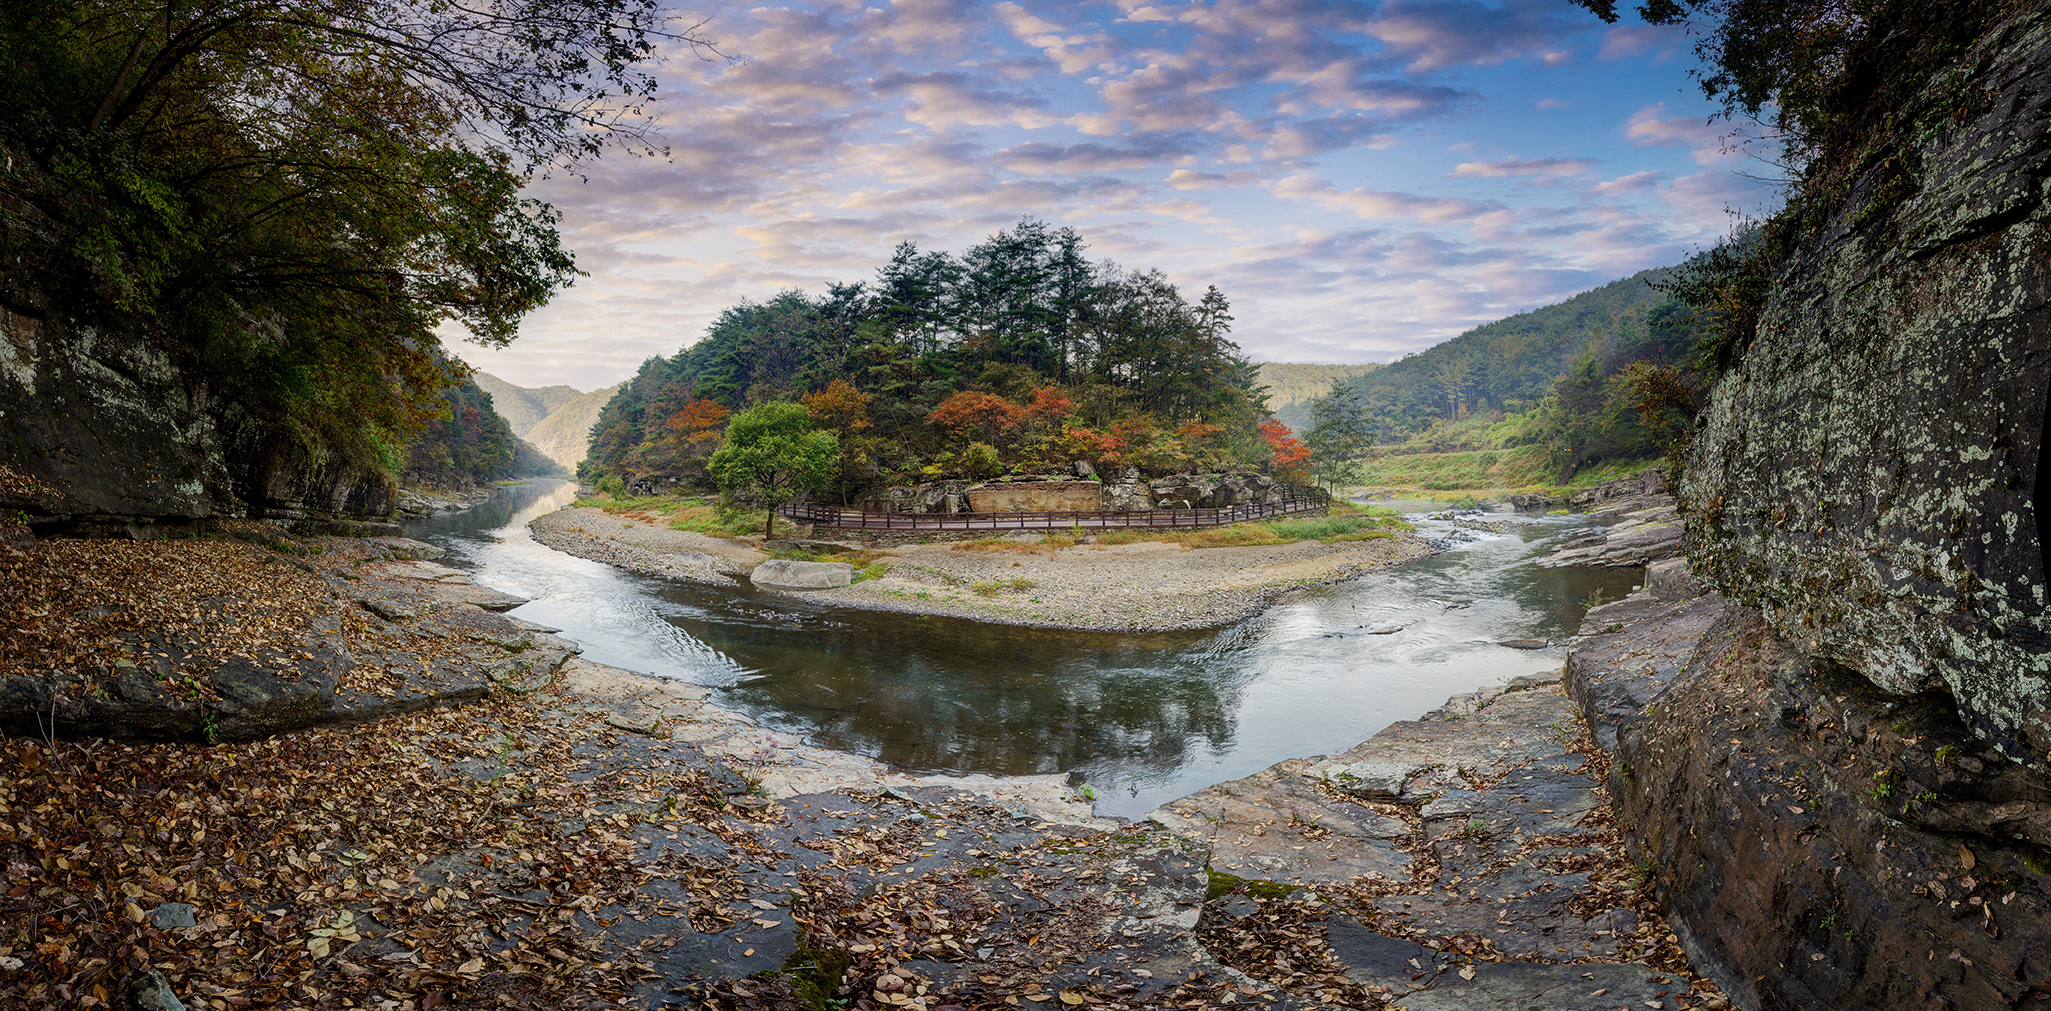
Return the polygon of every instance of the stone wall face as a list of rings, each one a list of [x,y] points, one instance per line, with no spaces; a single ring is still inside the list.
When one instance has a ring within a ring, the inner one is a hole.
[[[1894,694],[1946,687],[1971,728],[2011,757],[2040,764],[2051,751],[2051,623],[2046,616],[2046,400],[2051,381],[2051,94],[2051,17],[2039,9],[1992,31],[1927,86],[1900,121],[1939,124],[1896,141],[1896,156],[1873,164],[1778,280],[1743,363],[1716,387],[1694,438],[1680,493],[1694,572],[1711,586],[1759,609],[1772,629],[1801,652],[1847,666]]]
[[[2051,781],[2035,770],[2008,762],[1961,724],[1945,692],[1891,695],[1845,667],[1805,656],[1778,638],[1757,613],[1714,596],[1668,603],[1641,596],[1590,611],[1564,677],[1599,740],[1612,754],[1609,785],[1638,860],[1653,869],[1691,963],[1748,1011],[1830,1008],[1944,1008],[1989,1011],[2031,1006],[2051,988],[2051,900],[2043,886],[2051,836]]]
[[[392,515],[397,491],[389,476],[363,470],[322,451],[281,440],[274,424],[216,398],[205,383],[185,375],[155,343],[116,327],[75,322],[62,309],[10,285],[0,303],[0,465],[36,488],[8,493],[0,481],[0,506],[26,511],[32,523],[102,533],[139,532],[151,526],[222,517],[262,516],[313,529]]]
[[[1101,509],[1102,487],[1098,482],[1084,480],[1065,481],[995,482],[968,487],[966,493],[971,513],[1056,511],[1096,511]]]

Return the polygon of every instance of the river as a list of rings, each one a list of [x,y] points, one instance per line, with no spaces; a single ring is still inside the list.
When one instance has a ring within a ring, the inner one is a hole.
[[[716,703],[821,746],[869,755],[908,772],[1081,773],[1099,794],[1098,812],[1131,818],[1215,782],[1244,776],[1282,759],[1345,750],[1393,721],[1414,718],[1456,693],[1560,666],[1562,650],[1523,651],[1495,645],[1510,638],[1561,639],[1573,633],[1591,593],[1615,600],[1639,581],[1640,570],[1544,569],[1531,564],[1561,532],[1586,523],[1586,517],[1545,517],[1506,533],[1480,535],[1445,552],[1344,583],[1291,595],[1254,618],[1214,631],[1141,634],[1038,629],[832,607],[799,598],[677,582],[629,573],[543,547],[525,529],[531,519],[569,504],[576,488],[565,481],[537,481],[504,489],[477,509],[418,520],[407,532],[449,550],[448,563],[489,587],[531,599],[510,614],[562,629],[594,662],[713,687]],[[1450,525],[1412,516],[1426,535],[1452,536]],[[1422,511],[1427,503],[1384,503]],[[1366,633],[1402,624],[1392,635]]]

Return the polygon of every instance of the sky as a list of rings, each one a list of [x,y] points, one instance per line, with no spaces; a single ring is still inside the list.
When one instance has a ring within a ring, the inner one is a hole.
[[[1234,338],[1253,360],[1346,363],[1395,360],[1472,328],[1689,255],[1729,234],[1735,213],[1757,214],[1773,201],[1772,166],[1734,146],[1687,74],[1695,62],[1685,29],[1603,24],[1566,0],[1218,0],[1184,3],[921,0],[817,2],[682,13],[724,56],[677,48],[662,63],[655,126],[669,158],[609,154],[583,171],[538,182],[530,192],[561,210],[563,239],[588,275],[524,321],[519,340],[505,351],[451,342],[464,360],[519,386],[605,387],[696,341],[721,308],[793,287],[820,294],[828,283],[869,280],[899,242],[956,252],[1029,215],[1080,232],[1092,258],[1163,270],[1192,300],[1214,284],[1232,301]]]

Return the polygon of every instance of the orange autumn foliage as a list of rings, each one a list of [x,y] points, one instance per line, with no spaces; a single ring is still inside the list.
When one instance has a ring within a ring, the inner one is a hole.
[[[840,432],[858,432],[869,428],[871,424],[867,416],[871,395],[863,392],[844,379],[834,379],[823,391],[803,395],[800,399],[815,423],[824,428]]]
[[[1290,483],[1302,483],[1307,479],[1309,462],[1311,453],[1309,447],[1295,437],[1289,427],[1277,419],[1269,418],[1261,423],[1257,431],[1261,439],[1269,444],[1273,452],[1270,462],[1271,472],[1277,477]]]

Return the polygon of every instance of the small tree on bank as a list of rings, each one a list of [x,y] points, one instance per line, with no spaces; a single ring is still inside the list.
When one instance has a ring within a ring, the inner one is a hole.
[[[838,439],[833,433],[813,430],[810,412],[800,404],[772,400],[736,414],[726,429],[726,443],[710,457],[709,471],[725,492],[749,490],[768,508],[764,539],[773,537],[774,510],[790,502],[802,491],[823,489],[832,476],[839,449]]]
[[[1374,444],[1374,432],[1357,389],[1342,382],[1334,385],[1328,393],[1312,402],[1310,412],[1313,424],[1304,438],[1310,450],[1312,472],[1319,481],[1334,492],[1341,483],[1352,483],[1358,474],[1360,461]]]

